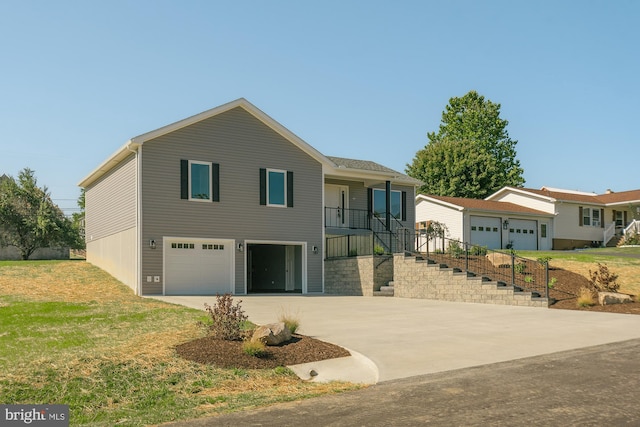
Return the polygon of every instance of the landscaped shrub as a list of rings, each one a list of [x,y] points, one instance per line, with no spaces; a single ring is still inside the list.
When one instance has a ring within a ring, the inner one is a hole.
[[[484,256],[487,254],[487,250],[488,250],[486,246],[474,245],[473,245],[470,250],[470,255],[477,256]]]
[[[451,256],[453,258],[460,258],[460,256],[464,253],[464,249],[463,249],[458,241],[453,241],[453,240],[448,243],[450,244],[449,245],[447,251]]]
[[[589,270],[590,278],[591,283],[597,291],[617,292],[620,286],[620,285],[616,283],[618,276],[618,274],[611,273],[608,268],[605,264],[597,263],[598,269],[594,271]]]
[[[234,305],[232,295],[227,293],[223,295],[216,295],[216,303],[212,306],[205,303],[205,309],[209,315],[210,319],[210,323],[201,323],[207,330],[209,334],[217,338],[225,340],[239,340],[243,338],[243,326],[247,319],[240,305],[241,299]]]
[[[537,259],[538,263],[542,264],[544,267],[544,265],[548,265],[550,260],[553,258],[549,256],[544,256],[546,257],[538,257]]]
[[[519,274],[525,274],[526,270],[526,264],[522,262],[519,262],[514,265],[515,272]]]
[[[555,277],[551,277],[548,284],[548,288],[551,289],[555,286],[557,282],[557,278]]]
[[[265,356],[267,352],[265,344],[260,340],[254,340],[256,341],[249,340],[245,340],[242,347],[245,354],[256,357],[261,357]]]
[[[640,233],[636,232],[635,232],[633,233],[632,233],[626,237],[620,240],[619,246],[628,245],[640,245]]]
[[[375,245],[373,251],[375,255],[382,255],[386,252],[385,251],[383,247],[379,245]]]
[[[580,290],[580,294],[577,299],[577,306],[580,307],[585,307],[592,306],[595,304],[593,296],[593,292],[590,289],[583,287]]]

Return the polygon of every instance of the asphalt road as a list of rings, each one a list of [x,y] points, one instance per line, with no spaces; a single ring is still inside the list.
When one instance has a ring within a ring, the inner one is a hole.
[[[278,405],[256,410],[228,414],[186,422],[169,424],[174,427],[233,426],[498,426],[640,426],[640,338],[627,341],[614,343],[474,367],[383,382],[363,390]]]

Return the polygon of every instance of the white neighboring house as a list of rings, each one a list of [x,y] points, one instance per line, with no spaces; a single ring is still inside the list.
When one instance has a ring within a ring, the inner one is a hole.
[[[505,187],[490,196],[485,200],[497,202],[507,202],[543,211],[554,215],[552,230],[552,248],[558,250],[580,248],[590,246],[615,246],[621,235],[637,230],[640,223],[640,190],[635,190],[616,192],[609,190],[603,194],[592,193],[547,187],[539,189]]]
[[[446,225],[448,232],[448,238],[486,247],[490,249],[501,249],[512,248],[520,250],[549,250],[552,246],[553,224],[554,214],[540,210],[504,201],[497,201],[427,195],[420,195],[416,196],[416,225],[418,230],[427,228],[430,221],[434,221]]]

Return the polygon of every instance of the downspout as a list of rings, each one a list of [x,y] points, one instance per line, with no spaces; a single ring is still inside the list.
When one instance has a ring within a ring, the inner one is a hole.
[[[141,161],[141,145],[130,142],[127,146],[127,150],[133,153],[136,157],[136,170],[135,175],[136,187],[135,191],[136,209],[136,247],[135,251],[136,255],[136,266],[135,270],[136,278],[135,295],[142,296],[141,285],[141,233],[142,233],[140,220],[141,216],[141,202],[140,198],[141,190],[141,181],[140,177]],[[133,145],[136,148],[132,148]]]

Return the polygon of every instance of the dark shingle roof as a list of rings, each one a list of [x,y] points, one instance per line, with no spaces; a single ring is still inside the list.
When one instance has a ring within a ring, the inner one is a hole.
[[[372,161],[352,159],[337,157],[329,156],[325,156],[340,167],[370,171],[384,172],[389,173],[393,173],[403,175],[401,173]]]

